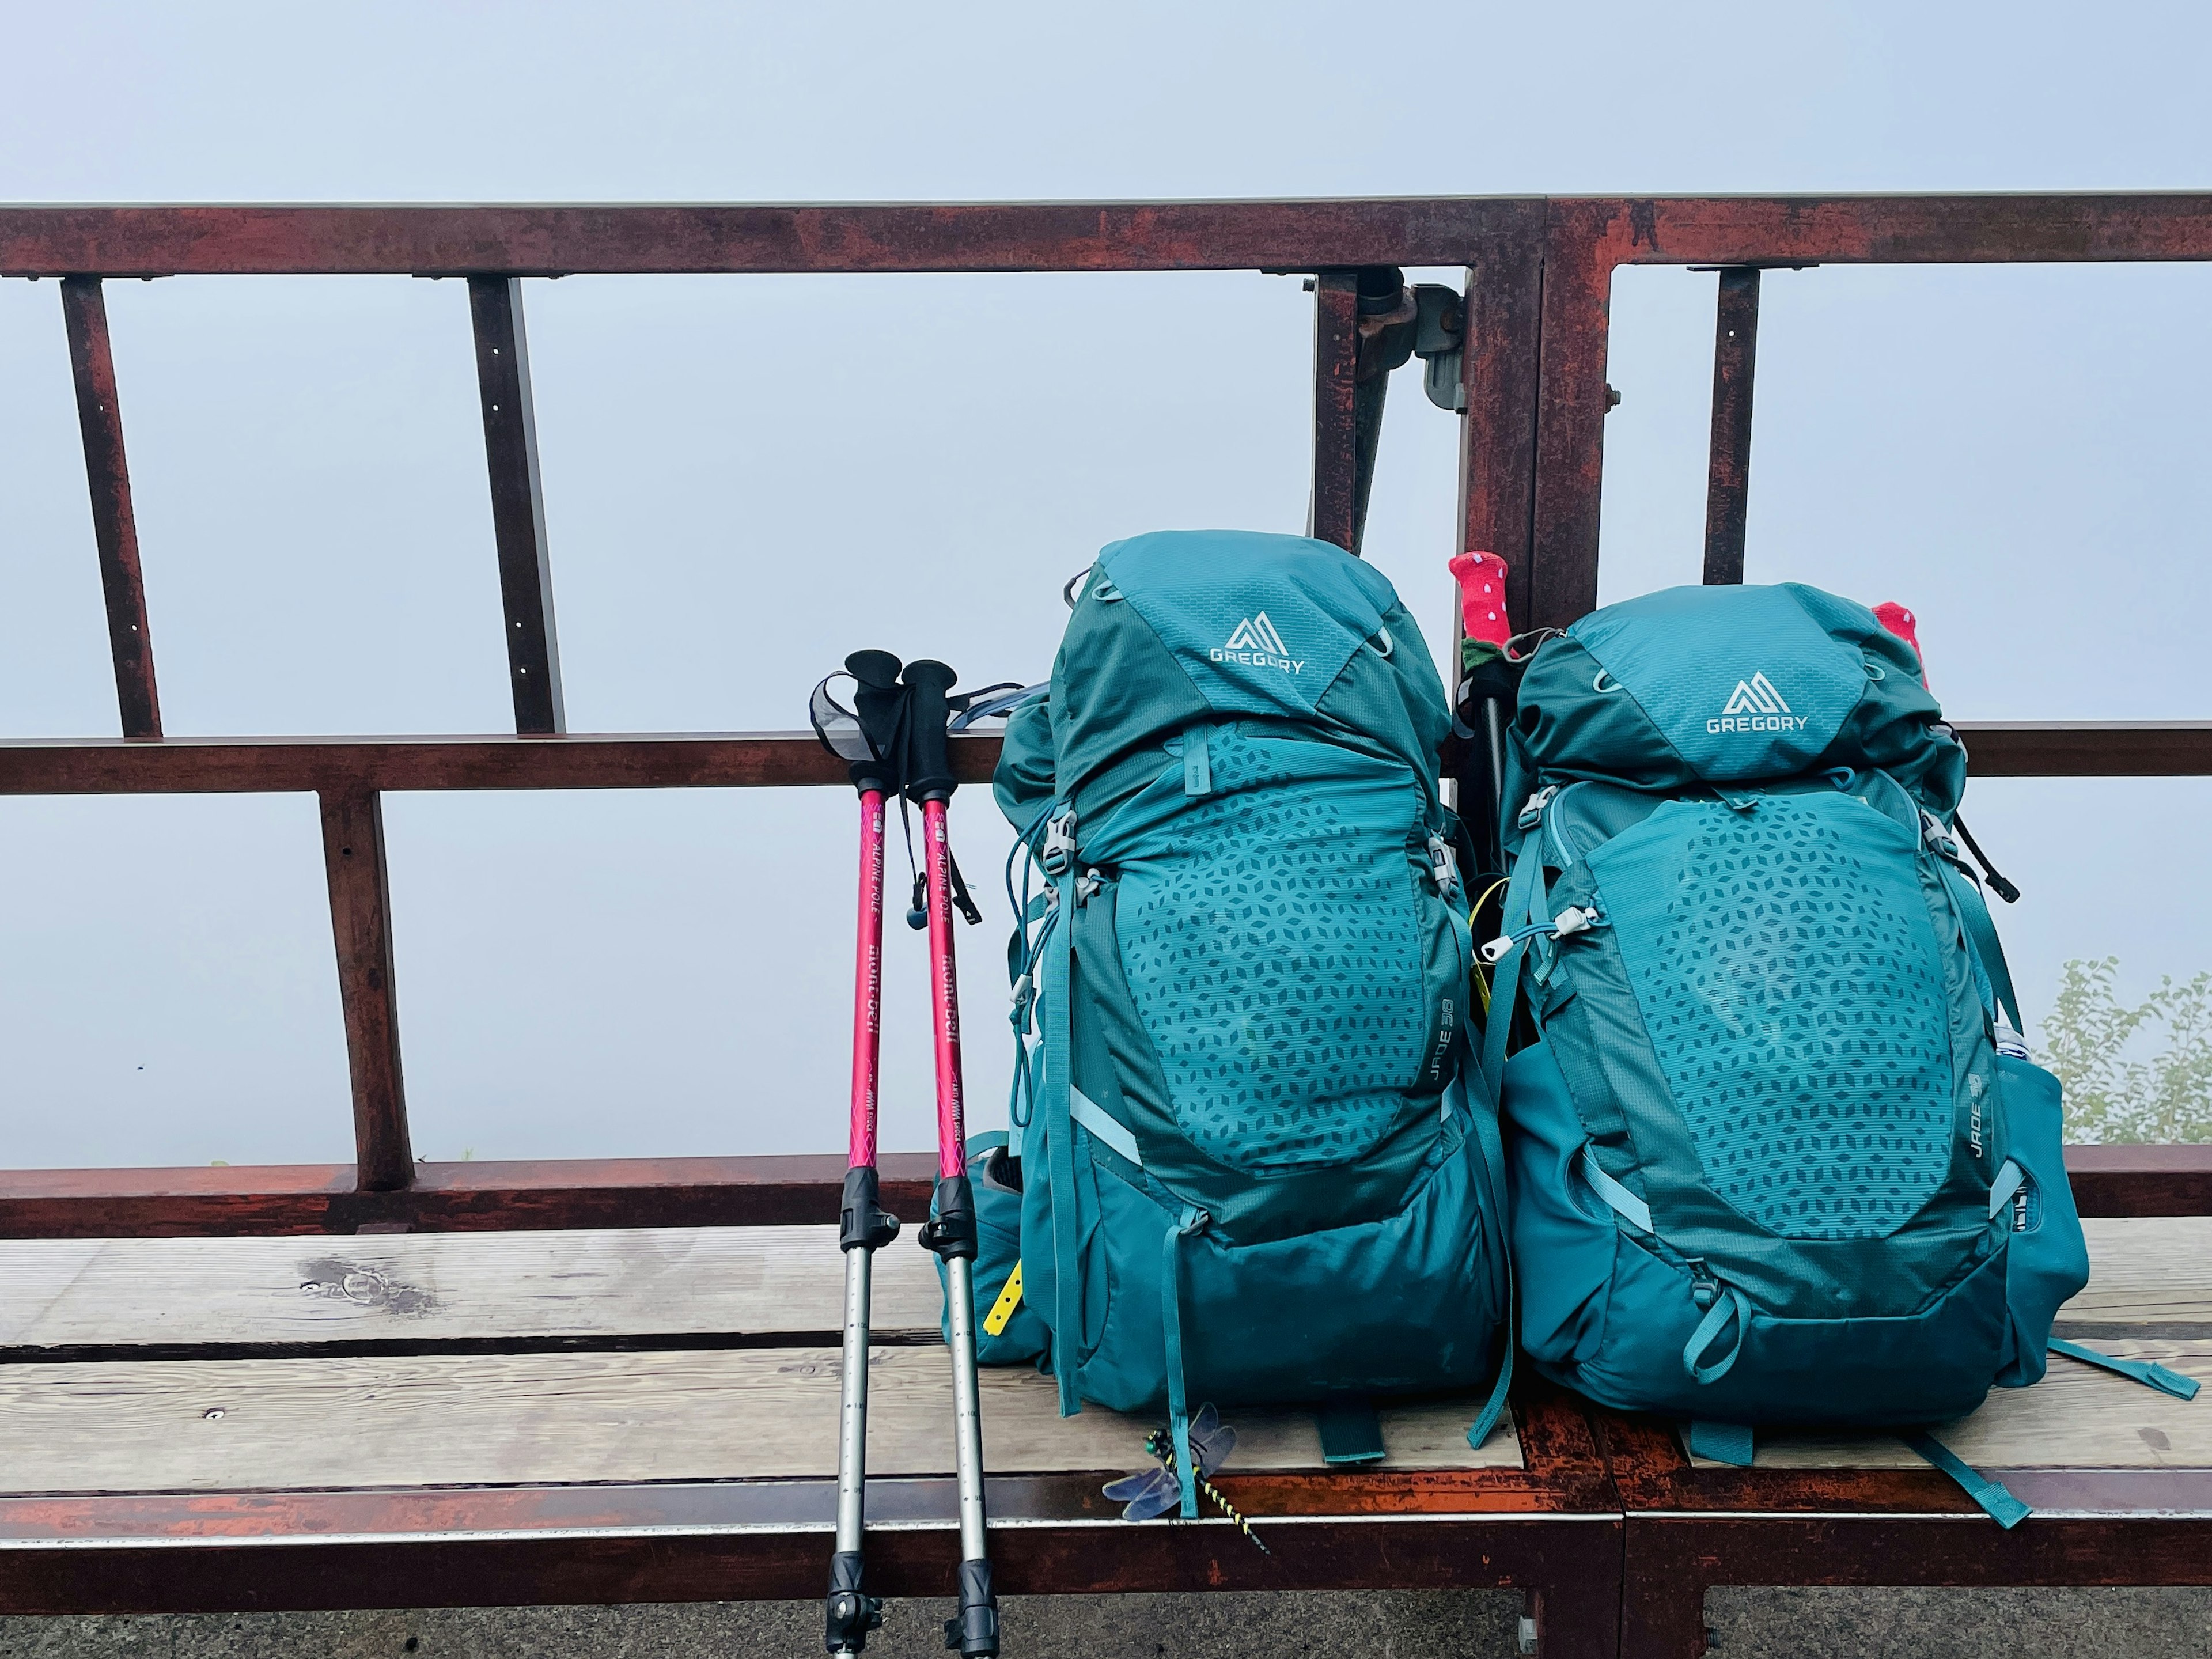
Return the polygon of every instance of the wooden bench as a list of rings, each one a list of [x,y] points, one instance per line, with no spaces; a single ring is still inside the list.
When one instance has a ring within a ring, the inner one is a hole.
[[[0,1612],[191,1611],[815,1596],[822,1591],[832,1514],[841,1264],[833,1227],[770,1224],[428,1234],[9,1240],[0,1254]],[[1670,1426],[1594,1410],[1533,1380],[1517,1389],[1511,1421],[1478,1451],[1464,1441],[1473,1400],[1412,1401],[1382,1412],[1386,1459],[1351,1471],[1327,1469],[1310,1416],[1231,1410],[1239,1447],[1220,1483],[1270,1548],[1264,1555],[1224,1522],[1124,1523],[1099,1486],[1144,1463],[1146,1423],[1096,1409],[1060,1420],[1049,1381],[1025,1369],[986,1371],[983,1416],[997,1558],[1008,1593],[1199,1589],[1522,1588],[1547,1653],[1689,1656],[1702,1649],[1704,1591],[1716,1583],[2212,1583],[2212,1412],[2060,1358],[2049,1378],[1942,1431],[1961,1457],[1998,1475],[2039,1514],[2008,1534],[1894,1438],[1771,1436],[1748,1471],[1690,1460]],[[891,1595],[943,1595],[956,1557],[949,1377],[934,1265],[906,1238],[878,1258],[872,1385],[871,1567]],[[2090,1218],[2093,1285],[2063,1311],[2058,1333],[2212,1378],[2212,1216]]]
[[[830,1225],[329,1236],[17,1240],[0,1250],[0,1611],[249,1609],[819,1596],[825,1586],[834,1494],[842,1262]],[[1240,1441],[1222,1486],[1260,1521],[1267,1555],[1223,1522],[1129,1524],[1099,1494],[1103,1481],[1146,1466],[1146,1423],[1093,1408],[1063,1422],[1050,1380],[1025,1369],[987,1370],[982,1397],[995,1553],[1006,1592],[1221,1588],[1522,1586],[1534,1592],[1568,1652],[1606,1649],[1618,1590],[1621,1525],[1585,1413],[1569,1401],[1535,1395],[1478,1451],[1464,1437],[1479,1401],[1421,1401],[1382,1411],[1385,1459],[1348,1474],[1328,1471],[1310,1414],[1232,1411]],[[956,1558],[949,1379],[935,1268],[908,1236],[878,1258],[871,1396],[871,1580],[898,1596],[947,1593]]]

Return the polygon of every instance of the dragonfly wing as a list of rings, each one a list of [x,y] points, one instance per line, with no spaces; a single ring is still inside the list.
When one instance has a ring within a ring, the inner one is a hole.
[[[1103,1494],[1112,1501],[1124,1503],[1123,1519],[1136,1522],[1156,1517],[1177,1504],[1180,1487],[1165,1468],[1157,1468],[1142,1474],[1128,1476],[1106,1485]]]

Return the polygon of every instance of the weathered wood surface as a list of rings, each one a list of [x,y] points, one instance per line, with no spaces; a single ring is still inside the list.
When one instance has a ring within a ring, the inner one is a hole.
[[[835,1331],[842,1323],[843,1267],[834,1227],[760,1227],[279,1237],[0,1241],[0,1349],[107,1347],[143,1344],[230,1346],[347,1341],[597,1337]],[[909,1232],[875,1256],[872,1301],[876,1329],[884,1333],[937,1329],[942,1304],[933,1261]]]
[[[838,1354],[828,1348],[27,1364],[0,1368],[0,1491],[9,1492],[204,1491],[832,1476],[839,1396]],[[1093,1408],[1061,1420],[1052,1381],[1024,1368],[985,1371],[982,1401],[987,1467],[994,1473],[1139,1469],[1149,1422]],[[941,1474],[952,1470],[950,1359],[942,1348],[877,1349],[871,1369],[869,1472],[878,1474]],[[1382,1414],[1389,1468],[1520,1468],[1518,1443],[1508,1427],[1477,1452],[1464,1439],[1478,1401],[1402,1405]],[[1232,1467],[1240,1471],[1323,1468],[1314,1423],[1306,1413],[1232,1412],[1240,1438]]]
[[[779,1226],[298,1237],[0,1241],[0,1350],[166,1345],[216,1346],[372,1340],[507,1340],[817,1332],[836,1329],[842,1315],[842,1263],[831,1227]],[[2090,1287],[2061,1312],[2062,1325],[2212,1324],[2212,1216],[2086,1221],[2094,1268]],[[873,1324],[884,1334],[936,1330],[942,1306],[933,1263],[908,1233],[875,1257]]]
[[[2027,1389],[1995,1389],[1979,1411],[1936,1430],[1937,1437],[1964,1461],[1979,1468],[2212,1468],[2212,1389],[2191,1403],[2063,1356],[2052,1354],[2045,1380]],[[1894,1435],[1801,1434],[1778,1431],[1759,1436],[1755,1467],[1783,1468],[1921,1468],[1927,1465]],[[2212,1340],[2181,1341],[2113,1341],[2097,1345],[2118,1357],[2153,1360],[2212,1385]],[[1698,1467],[1717,1467],[1702,1459],[1692,1459]]]

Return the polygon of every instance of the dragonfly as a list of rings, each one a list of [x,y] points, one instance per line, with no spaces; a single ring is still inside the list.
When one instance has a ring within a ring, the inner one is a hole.
[[[1158,1461],[1159,1467],[1115,1480],[1103,1487],[1103,1497],[1124,1504],[1123,1518],[1135,1522],[1156,1518],[1179,1504],[1181,1492],[1175,1448],[1170,1432],[1157,1429],[1146,1438],[1146,1451]],[[1273,1553],[1252,1530],[1247,1518],[1218,1492],[1208,1477],[1224,1464],[1237,1444],[1236,1429],[1222,1422],[1214,1406],[1207,1401],[1189,1421],[1188,1437],[1200,1489],[1262,1553]]]

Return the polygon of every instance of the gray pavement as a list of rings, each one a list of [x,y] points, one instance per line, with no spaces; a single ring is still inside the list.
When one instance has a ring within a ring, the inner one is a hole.
[[[0,1659],[755,1659],[821,1654],[818,1603],[776,1602],[173,1617],[0,1618]],[[2094,1654],[2099,1659],[2212,1659],[2212,1590],[1902,1591],[1795,1589],[1714,1591],[1707,1615],[1723,1659],[2021,1659]],[[1354,1654],[1383,1659],[1499,1659],[1513,1655],[1516,1595],[1435,1593],[1013,1597],[1004,1612],[1009,1659],[1289,1659],[1292,1656]],[[941,1656],[937,1625],[951,1604],[897,1603],[868,1651],[889,1659]]]

